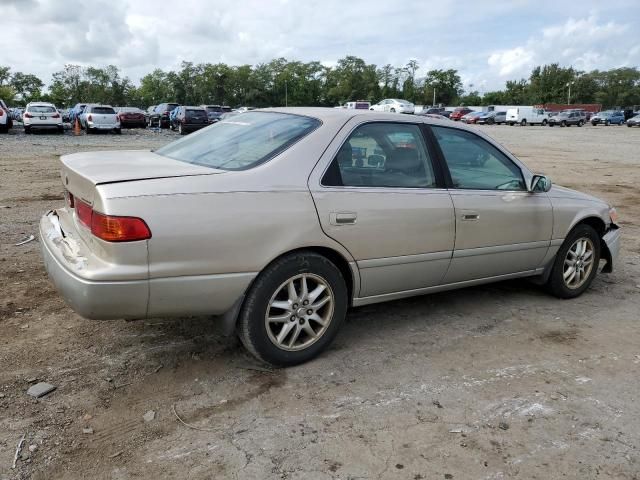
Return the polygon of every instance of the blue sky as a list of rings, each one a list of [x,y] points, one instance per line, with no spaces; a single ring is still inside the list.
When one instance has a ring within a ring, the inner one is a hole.
[[[0,38],[0,65],[9,65],[12,70],[35,73],[48,82],[51,74],[67,63],[99,65],[116,64],[134,81],[155,68],[174,69],[183,61],[240,64],[254,64],[282,56],[302,61],[319,60],[328,65],[348,54],[360,56],[370,63],[401,65],[414,58],[420,65],[419,75],[432,68],[454,68],[459,71],[467,89],[486,91],[503,87],[505,80],[527,77],[533,66],[553,62],[586,70],[640,65],[640,0],[524,1],[380,0],[245,0],[188,0],[172,1],[150,0],[0,0],[0,16],[7,34]]]

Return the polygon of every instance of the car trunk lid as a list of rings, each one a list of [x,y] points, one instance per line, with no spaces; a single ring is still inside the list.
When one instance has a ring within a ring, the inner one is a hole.
[[[150,151],[106,151],[104,152],[90,152],[78,153],[62,156],[61,161],[62,165],[61,176],[65,189],[75,196],[92,206],[97,185],[122,182],[139,181],[150,179],[219,174],[223,171],[179,161],[162,156]]]

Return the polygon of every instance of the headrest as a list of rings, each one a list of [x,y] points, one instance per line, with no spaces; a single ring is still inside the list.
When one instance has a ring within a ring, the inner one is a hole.
[[[385,165],[386,169],[400,171],[404,173],[410,173],[418,171],[424,166],[419,158],[417,150],[411,148],[401,147],[395,149],[388,159],[386,159]]]

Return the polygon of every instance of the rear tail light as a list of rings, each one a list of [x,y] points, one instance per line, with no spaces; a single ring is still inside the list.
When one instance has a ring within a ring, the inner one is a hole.
[[[142,218],[135,217],[106,215],[92,210],[91,206],[79,200],[76,200],[76,213],[80,222],[89,227],[93,235],[103,240],[110,242],[124,242],[144,240],[151,238],[151,233],[149,228]]]
[[[52,118],[60,118],[60,116],[57,112],[56,114],[52,115]]]
[[[0,109],[0,117],[2,117],[4,113],[4,111],[1,107]]]
[[[25,113],[24,116],[26,118],[33,118],[33,116],[29,113]]]
[[[93,115],[88,115],[87,119],[89,120],[87,121],[93,121],[92,116]]]
[[[169,114],[170,113],[166,111],[161,114],[164,116],[168,116]]]

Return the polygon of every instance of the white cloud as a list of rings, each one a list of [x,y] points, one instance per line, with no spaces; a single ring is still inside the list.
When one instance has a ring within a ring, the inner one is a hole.
[[[457,0],[389,2],[385,0],[308,0],[304,1],[264,0],[181,0],[177,2],[149,0],[0,0],[4,34],[0,38],[0,65],[8,65],[15,71],[35,73],[46,82],[67,63],[102,66],[110,63],[118,66],[135,81],[155,68],[176,69],[182,61],[239,64],[257,64],[282,56],[302,61],[319,60],[330,66],[346,55],[357,55],[372,63],[402,66],[412,57],[420,63],[419,76],[434,68],[458,70],[465,83],[483,89],[501,88],[506,79],[526,77],[533,65],[555,62],[588,69],[640,64],[640,42],[634,42],[632,33],[640,30],[640,3],[635,0],[608,0],[604,17],[596,13],[602,6],[599,0],[581,0],[581,10],[595,12],[581,17],[571,16],[576,10],[571,2],[548,0],[489,1]],[[25,31],[34,31],[34,25],[39,33],[22,42]]]
[[[632,29],[630,23],[603,21],[594,13],[584,18],[569,18],[564,22],[545,27],[529,36],[526,43],[508,49],[492,51],[487,58],[487,63],[502,79],[528,77],[532,67],[543,64],[558,63],[564,66],[571,66],[580,70],[606,69],[627,66],[637,66],[640,62],[640,49],[630,48],[629,33]]]

